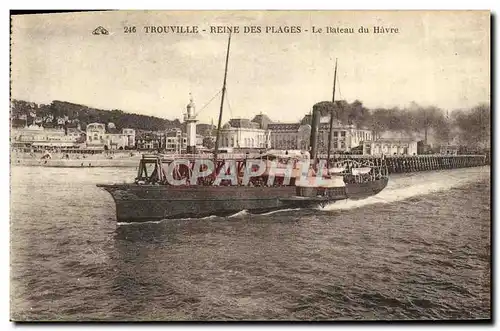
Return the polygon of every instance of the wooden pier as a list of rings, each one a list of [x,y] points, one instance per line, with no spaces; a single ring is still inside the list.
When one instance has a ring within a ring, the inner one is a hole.
[[[384,163],[387,165],[389,173],[404,173],[426,171],[450,169],[483,166],[489,164],[489,159],[484,155],[457,155],[453,156],[443,155],[427,155],[405,156],[400,155],[396,156],[387,156],[383,157],[379,156],[361,155],[333,155],[332,158],[333,162],[340,161],[346,159],[355,159],[361,162],[371,163],[375,165],[381,165]]]

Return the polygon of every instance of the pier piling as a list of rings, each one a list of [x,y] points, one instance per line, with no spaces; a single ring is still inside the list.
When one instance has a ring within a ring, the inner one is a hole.
[[[452,156],[444,155],[415,155],[411,156],[399,155],[393,155],[391,156],[385,156],[385,163],[387,166],[389,173],[403,173],[438,170],[483,166],[490,164],[488,156],[482,155],[456,155]],[[369,164],[379,165],[383,163],[381,156],[363,155],[332,155],[331,161],[340,161],[344,159],[354,159],[360,162],[365,162]]]

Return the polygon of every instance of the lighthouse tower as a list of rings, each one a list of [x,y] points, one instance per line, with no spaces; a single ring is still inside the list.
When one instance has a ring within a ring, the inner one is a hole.
[[[195,111],[195,106],[192,95],[190,93],[190,101],[186,108],[186,112],[184,115],[184,120],[186,124],[187,138],[187,154],[196,154],[196,125],[197,121]]]

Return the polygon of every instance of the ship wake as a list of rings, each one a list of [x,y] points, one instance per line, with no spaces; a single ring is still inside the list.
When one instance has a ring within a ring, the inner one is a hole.
[[[301,208],[290,208],[286,209],[283,209],[272,211],[266,213],[258,214],[262,216],[267,216],[272,215],[277,213],[281,213],[293,211],[298,211],[303,209]]]
[[[246,210],[242,210],[240,211],[228,216],[228,218],[232,218],[241,217],[251,214]]]
[[[340,201],[318,208],[319,210],[326,211],[341,210],[352,209],[374,204],[389,203],[406,200],[418,196],[447,190],[458,187],[464,186],[481,180],[489,176],[489,171],[484,169],[472,168],[467,169],[461,169],[454,171],[426,173],[422,173],[399,176],[393,176],[388,185],[383,191],[376,195],[362,200],[346,200]]]

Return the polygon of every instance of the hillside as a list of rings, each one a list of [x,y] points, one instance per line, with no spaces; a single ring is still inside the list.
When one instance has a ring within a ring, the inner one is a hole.
[[[422,106],[414,102],[405,108],[382,108],[368,109],[358,100],[351,103],[341,100],[334,103],[327,101],[318,102],[312,108],[320,110],[322,116],[328,116],[332,113],[343,124],[355,124],[360,127],[372,130],[378,135],[385,133],[391,133],[404,136],[428,140],[444,144],[452,142],[464,145],[484,148],[490,144],[491,132],[491,112],[489,104],[481,104],[469,109],[455,109],[448,111],[432,106]],[[301,123],[308,123],[312,120],[307,114]]]
[[[178,119],[172,121],[156,117],[129,113],[117,109],[111,110],[102,110],[68,102],[55,100],[50,104],[37,104],[20,100],[12,100],[11,105],[11,120],[13,127],[17,127],[32,123],[41,124],[45,127],[55,127],[64,125],[66,123],[79,123],[84,131],[87,124],[95,122],[108,124],[110,122],[114,123],[117,129],[130,128],[141,130],[150,131],[164,130],[182,126]]]

